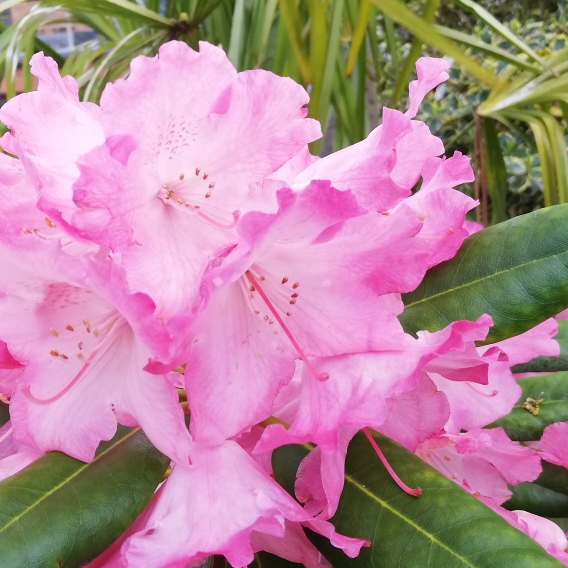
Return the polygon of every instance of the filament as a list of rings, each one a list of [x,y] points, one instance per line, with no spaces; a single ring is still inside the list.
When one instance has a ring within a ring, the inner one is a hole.
[[[392,478],[401,489],[408,494],[415,497],[419,497],[422,493],[422,490],[419,486],[413,489],[404,484],[390,465],[374,439],[367,428],[363,428],[363,431],[383,464]]]

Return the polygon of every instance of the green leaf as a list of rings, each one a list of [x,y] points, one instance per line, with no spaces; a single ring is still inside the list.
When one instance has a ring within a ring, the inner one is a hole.
[[[0,483],[0,545],[2,566],[13,568],[32,568],[80,566],[99,555],[130,526],[147,502],[162,479],[170,460],[153,447],[140,429],[119,428],[117,434],[111,441],[102,443],[92,463],[83,463],[59,452],[50,452],[17,474]]]
[[[541,516],[549,518],[564,518],[568,512],[568,496],[538,485],[534,483],[524,482],[510,488],[513,493],[513,497],[504,503],[503,507],[511,511],[518,510],[523,510]]]
[[[332,521],[339,533],[371,540],[371,547],[362,549],[358,558],[349,559],[324,538],[312,533],[310,537],[335,568],[369,567],[394,568],[502,568],[515,566],[515,568],[549,568],[562,566],[535,542],[516,529],[452,481],[443,476],[412,453],[385,437],[375,434],[375,438],[390,463],[404,481],[413,487],[420,486],[424,492],[420,498],[414,498],[401,491],[381,464],[365,437],[360,433],[351,441],[346,458],[345,485],[337,512]],[[274,469],[278,481],[284,472]],[[289,470],[294,470],[296,460],[292,459]],[[297,455],[297,450],[292,450],[294,459]]]
[[[485,42],[473,35],[468,34],[442,26],[433,24],[433,29],[445,37],[454,41],[457,43],[473,49],[487,55],[489,55],[498,60],[515,66],[520,69],[527,70],[537,74],[541,72],[541,68],[538,67],[505,50],[491,44]]]
[[[555,374],[526,378],[519,380],[519,384],[522,388],[521,396],[509,414],[493,423],[487,427],[503,427],[511,439],[524,441],[539,440],[545,427],[556,422],[568,421],[568,372],[560,372]],[[522,406],[529,397],[535,400],[543,399],[538,408],[538,415],[534,415]]]
[[[458,4],[477,15],[479,19],[492,28],[504,38],[535,61],[546,67],[549,65],[533,50],[526,44],[505,25],[501,23],[498,19],[493,16],[484,8],[472,0],[455,0]]]
[[[491,224],[493,225],[507,220],[507,208],[506,199],[508,187],[508,175],[503,155],[503,150],[500,143],[496,127],[496,121],[490,118],[485,117],[481,119],[482,128],[485,174],[488,192],[491,199]]]
[[[444,54],[454,58],[456,63],[461,66],[484,83],[491,86],[499,83],[498,78],[478,64],[475,59],[469,56],[459,47],[445,37],[435,31],[431,24],[428,23],[416,16],[406,7],[404,3],[397,0],[372,0],[375,5],[386,15],[413,34],[423,42],[439,50]]]
[[[557,335],[553,338],[558,342],[560,349],[560,353],[558,357],[546,356],[537,357],[525,363],[516,365],[510,369],[515,373],[530,373],[537,372],[552,373],[562,371],[568,371],[568,320],[561,320],[557,322],[559,329]]]
[[[415,333],[420,330],[436,331],[457,320],[475,320],[484,313],[490,314],[494,322],[485,343],[490,343],[520,334],[568,307],[568,205],[558,205],[523,215],[473,234],[466,239],[455,257],[429,270],[419,287],[412,293],[402,295],[406,307],[399,318],[406,332]]]
[[[540,486],[565,495],[568,495],[568,471],[565,467],[556,465],[543,460],[542,462],[542,472],[534,483]]]
[[[294,488],[296,477],[296,473],[301,462],[308,454],[311,448],[307,445],[291,444],[275,449],[272,455],[272,467],[277,476],[277,481],[291,496],[295,498]]]

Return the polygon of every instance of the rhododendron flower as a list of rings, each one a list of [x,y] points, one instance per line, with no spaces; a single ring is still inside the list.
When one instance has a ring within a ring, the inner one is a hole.
[[[40,53],[31,58],[31,72],[39,79],[37,91],[22,94],[9,100],[0,110],[0,120],[12,130],[1,139],[2,149],[19,157],[38,192],[40,208],[57,222],[70,219],[77,209],[72,200],[72,185],[79,178],[78,158],[93,148],[104,143],[105,139],[99,117],[100,109],[96,104],[79,102],[78,85],[70,75],[62,79],[53,60]],[[6,157],[2,156],[1,172],[0,177],[4,178]]]
[[[191,313],[199,303],[199,285],[211,259],[236,239],[231,229],[239,215],[251,210],[275,210],[275,192],[262,185],[263,180],[278,169],[307,144],[321,136],[319,123],[306,117],[308,97],[303,88],[292,81],[261,70],[237,73],[222,50],[202,42],[198,53],[179,41],[162,45],[155,58],[140,57],[133,60],[129,77],[107,86],[101,98],[101,118],[107,142],[80,158],[81,177],[74,187],[74,201],[83,211],[74,217],[73,224],[81,235],[121,252],[121,261],[126,270],[130,291],[148,293],[156,303],[158,316],[166,318],[181,313]]]
[[[217,443],[268,417],[278,390],[293,378],[295,360],[299,357],[318,380],[326,380],[328,373],[310,362],[311,358],[354,352],[395,349],[405,337],[396,316],[402,309],[401,298],[393,293],[411,290],[421,279],[428,264],[428,255],[413,238],[422,225],[408,208],[386,217],[373,212],[364,214],[350,192],[338,192],[323,182],[315,182],[299,194],[284,188],[278,192],[279,210],[277,214],[249,213],[242,218],[237,228],[241,242],[208,274],[205,285],[208,292],[206,303],[190,330],[190,346],[183,358],[187,361],[186,388],[192,413],[192,433],[200,442]]]
[[[501,428],[486,429],[475,429],[456,435],[443,435],[429,439],[419,445],[416,452],[421,458],[473,494],[492,498],[497,504],[501,504],[513,496],[507,484],[516,485],[525,481],[534,481],[540,474],[542,469],[537,452],[510,440]]]
[[[153,498],[150,505],[129,530],[129,535],[114,552],[114,558],[102,566],[185,566],[212,554],[223,554],[233,567],[247,566],[253,559],[255,550],[267,550],[275,552],[290,560],[311,560],[309,566],[318,567],[316,551],[300,532],[300,523],[328,537],[333,545],[342,549],[350,557],[356,556],[362,546],[369,546],[367,541],[345,537],[336,533],[329,522],[314,519],[291,497],[235,442],[229,441],[215,448],[196,446],[192,452],[193,465],[190,469],[174,467],[170,475]]]
[[[136,314],[136,320],[146,319],[151,325],[154,305],[145,298],[126,294],[120,278],[108,262],[101,267],[92,260],[66,255],[58,242],[35,239],[25,248],[0,247],[3,270],[0,276],[0,334],[14,359],[25,366],[17,378],[17,386],[10,401],[10,411],[15,437],[18,441],[45,451],[59,449],[79,459],[91,460],[100,440],[110,439],[114,435],[117,421],[129,426],[142,425],[157,447],[182,463],[187,463],[189,438],[175,390],[164,377],[158,377],[143,371],[151,353],[135,334],[124,314]],[[104,267],[104,277],[114,292],[105,298],[105,289],[96,283]]]
[[[410,196],[412,188],[418,180],[427,161],[433,157],[442,154],[444,150],[442,141],[431,134],[428,128],[423,122],[411,120],[416,114],[418,107],[426,93],[448,78],[446,70],[450,65],[442,59],[428,58],[421,58],[417,61],[418,79],[410,84],[409,91],[410,106],[406,114],[387,107],[383,108],[382,124],[371,132],[367,139],[316,161],[297,174],[293,180],[287,180],[295,190],[301,190],[313,180],[329,180],[337,190],[351,190],[364,208],[383,212],[394,207],[403,199]]]

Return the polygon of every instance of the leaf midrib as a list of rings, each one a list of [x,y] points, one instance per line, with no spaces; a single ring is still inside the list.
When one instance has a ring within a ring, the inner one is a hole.
[[[519,264],[509,268],[495,272],[491,274],[445,290],[423,298],[419,300],[405,304],[405,308],[418,305],[418,304],[429,301],[437,297],[443,296],[452,293],[457,290],[469,287],[481,282],[486,281],[499,276],[508,272],[511,272],[528,266],[531,264],[536,263],[564,255],[568,252],[568,250],[557,254],[546,256],[531,260],[522,264]]]
[[[476,568],[474,564],[472,564],[465,558],[458,554],[442,542],[435,538],[435,536],[428,532],[398,511],[386,502],[381,499],[373,493],[360,484],[353,478],[349,475],[345,473],[344,476],[346,480],[362,492],[367,495],[408,524],[431,540],[432,542],[448,552],[453,556],[463,562],[464,565],[470,568]]]
[[[136,428],[115,442],[98,455],[90,462],[86,463],[70,476],[66,478],[56,486],[51,489],[47,492],[39,499],[29,506],[16,516],[12,518],[9,522],[2,527],[0,527],[0,534],[6,530],[13,524],[17,522],[42,502],[50,496],[83,472],[87,468],[115,448],[139,431],[139,428]]]

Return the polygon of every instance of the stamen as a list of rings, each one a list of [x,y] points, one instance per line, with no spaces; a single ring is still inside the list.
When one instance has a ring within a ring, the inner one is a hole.
[[[487,394],[479,390],[473,386],[470,382],[466,381],[465,380],[466,385],[478,394],[482,396],[487,398],[491,398],[495,396],[500,392],[496,390],[493,390],[491,394]]]
[[[55,337],[57,337],[59,335],[57,331],[53,328],[50,328],[50,333]]]
[[[288,282],[288,278],[287,277],[283,277],[282,280],[282,284],[284,284]]]
[[[263,300],[266,304],[276,320],[280,325],[288,338],[304,363],[314,376],[320,381],[325,381],[329,379],[329,374],[324,372],[320,373],[318,372],[308,359],[299,345],[294,338],[277,311],[261,288],[251,272],[247,270],[246,275],[249,280],[256,289]]]
[[[200,172],[200,170],[201,169],[197,168],[195,170],[195,175],[198,176]]]
[[[381,461],[393,479],[402,490],[408,494],[415,497],[419,497],[422,493],[422,490],[419,486],[413,489],[404,484],[390,465],[374,439],[367,428],[363,428],[363,431]]]
[[[66,329],[69,331],[73,332],[74,330],[74,328],[70,325],[66,325],[65,328]]]

